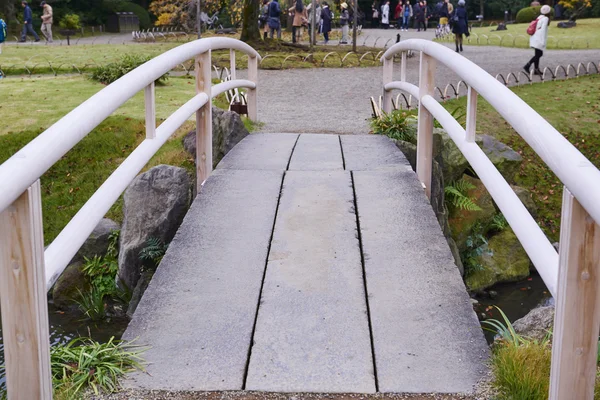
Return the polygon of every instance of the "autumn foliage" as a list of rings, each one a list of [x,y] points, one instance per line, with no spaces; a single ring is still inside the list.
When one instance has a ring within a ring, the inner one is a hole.
[[[157,18],[156,25],[161,26],[178,26],[188,30],[194,30],[196,25],[196,4],[198,0],[154,0],[150,5],[150,10]],[[201,5],[202,11],[210,16],[219,11],[220,20],[223,21],[221,15],[225,12],[233,25],[237,25],[241,20],[243,4],[243,0],[202,0]]]

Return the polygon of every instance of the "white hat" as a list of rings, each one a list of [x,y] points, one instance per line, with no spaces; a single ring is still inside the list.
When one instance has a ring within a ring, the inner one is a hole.
[[[545,15],[551,12],[551,7],[548,5],[543,5],[540,10],[541,14]]]
[[[459,0],[458,3],[459,6],[463,6],[465,5],[465,1],[463,0]]]
[[[346,9],[348,7],[347,3],[344,2],[340,4],[341,8]]]

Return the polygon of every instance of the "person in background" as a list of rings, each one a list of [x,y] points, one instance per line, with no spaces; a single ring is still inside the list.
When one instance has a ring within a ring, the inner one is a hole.
[[[52,30],[53,18],[53,12],[52,8],[46,1],[42,1],[40,5],[43,9],[43,14],[41,18],[42,20],[42,26],[41,30],[46,39],[49,44],[53,42]]]
[[[340,23],[342,27],[342,38],[340,42],[340,44],[348,44],[349,40],[349,35],[348,37],[349,29],[349,24],[350,16],[348,11],[348,7],[347,3],[343,2],[340,6],[341,8]]]
[[[539,63],[540,59],[543,55],[543,50],[545,50],[547,42],[549,19],[547,15],[550,13],[551,9],[549,5],[543,5],[540,10],[541,15],[537,19],[535,31],[530,38],[530,47],[534,49],[535,53],[532,59],[524,66],[524,70],[529,74],[531,65],[534,64],[534,74],[538,75],[542,75],[542,72],[539,68]]]
[[[260,24],[259,26],[263,29],[263,39],[267,40],[267,36],[269,28],[268,24],[269,4],[269,0],[263,0],[262,3],[259,20]]]
[[[315,31],[316,33],[320,33],[321,18],[321,7],[318,1],[317,0],[315,10],[316,8],[315,15]],[[311,3],[307,6],[308,16],[308,22],[310,26],[309,34],[312,34],[312,28],[313,18],[313,14],[312,3]]]
[[[463,35],[469,36],[468,26],[467,21],[467,12],[465,8],[465,0],[459,0],[457,9],[454,12],[452,17],[453,19],[453,26],[452,31],[455,35],[456,52],[463,52]]]
[[[295,5],[288,10],[293,17],[292,28],[292,42],[295,43],[299,42],[302,35],[303,24],[307,21],[307,12],[302,0],[296,0]]]
[[[35,31],[34,31],[32,23],[32,13],[31,9],[26,1],[22,1],[22,6],[24,9],[24,22],[23,29],[21,35],[20,42],[25,42],[28,33],[32,34],[35,38],[35,42],[39,42],[41,40]]]
[[[385,3],[382,7],[381,19],[381,23],[384,29],[389,29],[389,24],[390,2],[389,0],[385,2]]]
[[[425,20],[426,10],[424,6],[422,1],[419,1],[419,2],[415,4],[415,20],[417,27],[417,29],[418,33],[421,29],[421,27],[426,28],[425,24]]]
[[[428,26],[428,22],[432,15],[432,13],[431,9],[427,3],[427,2],[428,1],[424,0],[422,1],[425,12],[424,29],[424,31],[426,31]]]
[[[281,26],[280,21],[281,9],[279,5],[278,0],[272,0],[269,5],[268,10],[268,24],[270,31],[270,38],[272,39],[276,30],[277,32],[277,39],[281,39]]]
[[[323,7],[321,11],[321,28],[324,38],[324,44],[328,44],[329,40],[329,33],[331,30],[332,13],[330,9],[327,2],[323,2]]]
[[[395,22],[396,20],[396,27],[397,29],[401,29],[402,23],[402,1],[399,1],[395,8],[394,17]]]
[[[409,0],[405,0],[402,13],[402,31],[408,31],[409,21],[410,19],[413,15],[413,10],[411,5],[410,4]]]
[[[449,18],[450,16],[453,12],[454,8],[452,4],[451,4],[449,0],[444,0],[441,7],[440,12],[440,27],[443,34],[449,33],[450,29],[449,28]]]
[[[372,28],[378,28],[379,24],[379,4],[376,0],[372,5]]]

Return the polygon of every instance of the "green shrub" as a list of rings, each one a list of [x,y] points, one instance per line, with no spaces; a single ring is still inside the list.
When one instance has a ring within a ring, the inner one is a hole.
[[[470,211],[481,211],[481,209],[472,199],[468,197],[468,192],[473,189],[475,189],[475,186],[465,179],[461,179],[454,182],[452,182],[444,188],[445,196],[446,194],[446,205],[449,209],[451,211],[458,209]]]
[[[104,6],[107,12],[107,13],[111,14],[115,12],[132,12],[138,17],[141,29],[149,29],[152,25],[151,20],[148,11],[141,6],[132,2],[128,1],[118,0],[114,0],[110,1],[105,1]]]
[[[101,66],[97,67],[92,73],[91,78],[99,82],[107,85],[115,81],[133,70],[153,58],[148,56],[124,55],[119,61]],[[158,83],[162,83],[166,81],[168,76],[165,74],[157,80]]]
[[[540,15],[541,6],[536,6],[534,7],[527,7],[520,10],[519,11],[516,16],[516,23],[529,23],[535,19]],[[552,18],[554,17],[554,9],[552,9],[548,16]]]
[[[67,14],[60,20],[59,24],[60,28],[68,30],[77,30],[81,28],[80,19],[79,15],[75,14]]]
[[[390,113],[383,113],[380,118],[373,118],[370,123],[373,133],[385,135],[393,139],[411,142],[415,140],[416,134],[414,123],[416,119],[415,115],[411,112],[403,110],[394,110]]]

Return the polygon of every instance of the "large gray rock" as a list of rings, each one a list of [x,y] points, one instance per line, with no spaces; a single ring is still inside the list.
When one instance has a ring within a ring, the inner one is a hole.
[[[126,314],[130,319],[134,317],[133,316],[141,299],[143,294],[147,289],[154,274],[153,271],[143,271],[140,276],[131,297]]]
[[[484,152],[507,181],[510,183],[514,182],[515,176],[519,169],[522,162],[522,157],[516,152],[513,149],[489,135],[478,135],[478,142]]]
[[[164,165],[159,165],[140,175],[133,181],[124,194],[124,219],[120,239],[119,266],[119,277],[126,286],[131,289],[135,288],[140,275],[142,263],[139,257],[140,250],[145,247],[148,239],[153,238],[159,239],[164,243],[169,243],[172,239],[186,214],[190,201],[190,180],[185,169]]]
[[[53,287],[52,296],[54,304],[57,308],[64,310],[77,307],[74,301],[78,295],[78,290],[85,291],[89,287],[89,283],[85,275],[82,271],[83,263],[79,262],[75,262],[67,267],[60,276]]]
[[[92,258],[95,256],[105,256],[109,245],[109,237],[112,232],[120,229],[120,226],[115,222],[107,218],[103,218],[98,224],[79,250],[78,255],[81,259],[86,258]]]
[[[554,305],[541,307],[535,308],[522,318],[514,322],[513,326],[516,332],[521,335],[536,340],[543,340],[553,328],[555,309]]]
[[[415,144],[406,141],[398,140],[393,140],[396,145],[404,155],[410,164],[413,171],[416,171],[416,156],[417,148]]]
[[[433,157],[441,166],[443,173],[444,182],[448,184],[461,178],[469,165],[466,159],[446,131],[440,128],[433,128]]]
[[[515,192],[518,197],[533,217],[536,218],[538,209],[533,199],[531,193],[528,189],[518,186],[514,186],[510,185]]]
[[[222,158],[240,141],[250,133],[245,127],[241,118],[237,113],[229,111],[225,111],[219,108],[212,106],[213,122],[213,167],[215,167]],[[184,149],[194,157],[196,156],[196,131],[192,130],[183,139]]]

